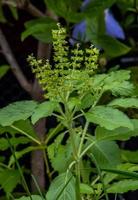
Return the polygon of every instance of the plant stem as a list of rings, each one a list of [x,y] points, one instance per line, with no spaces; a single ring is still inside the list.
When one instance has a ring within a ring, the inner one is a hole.
[[[90,154],[94,163],[96,167],[101,180],[103,187],[103,189],[106,200],[109,200],[108,195],[106,191],[105,185],[104,182],[101,170],[98,164],[96,159],[95,158],[92,153]]]
[[[35,175],[31,175],[32,178],[38,191],[38,192],[40,195],[42,199],[43,200],[45,200],[45,198],[44,198],[40,188],[34,176]]]
[[[80,156],[82,150],[83,144],[85,138],[85,134],[86,135],[89,124],[89,122],[86,122],[84,128],[81,138],[81,139],[78,151],[78,156]]]
[[[11,151],[15,160],[15,162],[19,171],[21,178],[22,179],[24,188],[29,196],[31,200],[33,200],[31,196],[31,194],[29,188],[25,179],[22,171],[19,164],[17,159],[13,148],[8,137],[8,135],[6,135],[7,139],[11,149]]]
[[[45,150],[43,150],[44,159],[46,167],[46,174],[48,175],[49,179],[50,183],[51,181],[51,175],[48,161],[47,155]]]
[[[52,137],[55,136],[62,127],[63,126],[60,122],[55,129],[54,127],[54,130],[50,133],[49,133],[44,142],[46,145]]]
[[[72,119],[74,120],[80,117],[84,116],[84,114],[80,113],[82,114],[79,114]]]
[[[93,142],[88,146],[84,149],[84,151],[80,154],[79,159],[83,157],[84,154],[85,156],[85,154],[96,142],[95,141]]]
[[[40,145],[41,145],[41,142],[33,137],[22,130],[17,127],[13,125],[10,126],[10,127],[18,131],[29,138],[30,139],[36,143]]]

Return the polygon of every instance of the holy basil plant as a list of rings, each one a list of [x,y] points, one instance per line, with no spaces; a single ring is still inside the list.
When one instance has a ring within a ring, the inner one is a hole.
[[[127,152],[121,149],[116,141],[124,141],[128,140],[132,137],[138,136],[138,120],[131,117],[130,119],[127,114],[127,108],[138,109],[138,99],[134,94],[134,85],[129,81],[130,77],[130,71],[126,70],[111,71],[103,74],[98,67],[98,61],[99,51],[92,45],[88,48],[82,50],[79,44],[70,49],[66,40],[66,30],[58,25],[58,29],[52,31],[53,39],[53,48],[54,54],[52,62],[48,60],[36,60],[33,56],[29,56],[28,60],[44,92],[45,101],[41,103],[37,103],[34,101],[21,101],[13,103],[1,109],[0,110],[0,134],[1,132],[0,144],[1,152],[11,147],[12,153],[8,161],[1,161],[0,170],[0,184],[2,189],[6,192],[7,196],[14,195],[16,185],[25,183],[23,177],[17,179],[20,174],[18,165],[20,160],[25,154],[35,150],[40,149],[45,152],[45,156],[47,175],[51,183],[48,190],[44,196],[38,189],[40,195],[24,196],[19,200],[26,200],[30,199],[35,200],[43,199],[50,200],[75,200],[88,199],[99,200],[104,198],[108,200],[110,193],[115,194],[138,189],[138,173],[135,173],[138,169],[136,162],[131,156],[132,152]],[[57,121],[55,126],[46,133],[45,140],[41,141],[36,135],[31,124],[35,124],[38,120],[45,117],[55,117]],[[16,148],[21,144],[26,146],[22,149]],[[4,137],[8,131],[8,140]],[[12,174],[12,179],[9,179],[9,174]],[[136,158],[137,152],[135,152],[134,159]],[[8,168],[5,167],[7,163]]]

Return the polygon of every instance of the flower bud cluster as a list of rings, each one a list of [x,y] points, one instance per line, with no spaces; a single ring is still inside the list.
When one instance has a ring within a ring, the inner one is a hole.
[[[35,73],[38,80],[44,91],[45,95],[46,98],[55,99],[59,101],[61,101],[61,97],[66,99],[67,94],[71,94],[73,91],[77,91],[78,95],[82,94],[91,88],[89,78],[94,72],[97,68],[98,64],[97,65],[98,61],[99,52],[97,49],[92,46],[91,47],[84,50],[80,49],[80,45],[78,43],[72,51],[71,49],[71,55],[69,58],[69,47],[66,40],[66,29],[61,27],[58,23],[58,30],[54,30],[52,31],[53,39],[53,46],[54,54],[53,58],[54,62],[54,68],[49,62],[49,60],[44,61],[40,60],[36,60],[33,56],[29,56],[28,60],[32,68],[33,73]]]

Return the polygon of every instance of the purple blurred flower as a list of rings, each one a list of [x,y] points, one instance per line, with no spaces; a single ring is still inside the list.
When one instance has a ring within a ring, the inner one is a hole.
[[[116,38],[124,40],[122,39],[125,39],[125,35],[123,30],[122,28],[114,17],[109,9],[106,9],[105,12],[105,23],[106,31],[107,35],[109,35]]]
[[[110,10],[108,9],[107,8],[104,12],[105,16],[105,22],[106,34],[113,37],[120,39],[125,39],[125,35],[123,30],[119,23],[117,21],[114,17]],[[86,22],[85,20],[75,25],[72,33],[72,38],[74,38],[70,40],[71,44],[75,43],[74,42],[74,39],[82,41],[86,41],[85,42],[88,40],[86,36]],[[81,10],[84,10],[88,4],[89,4],[90,0],[85,0],[82,5]]]
[[[86,30],[86,21],[83,21],[79,23],[74,26],[72,34],[72,38],[70,39],[70,43],[73,45],[75,42],[75,40],[83,41],[87,42],[86,37],[86,32],[85,34]]]

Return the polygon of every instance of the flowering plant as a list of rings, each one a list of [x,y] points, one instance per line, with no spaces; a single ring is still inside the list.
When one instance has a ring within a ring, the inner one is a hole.
[[[90,199],[99,200],[104,198],[108,200],[111,193],[113,194],[126,192],[132,189],[136,189],[137,180],[132,180],[138,177],[137,172],[128,172],[132,166],[131,163],[123,163],[123,153],[116,142],[116,140],[124,141],[138,134],[137,119],[130,119],[123,111],[130,107],[134,108],[138,108],[138,100],[133,92],[134,88],[133,84],[129,82],[130,76],[130,71],[124,70],[113,71],[101,75],[98,66],[98,60],[99,52],[95,47],[91,46],[85,49],[81,49],[80,45],[76,45],[73,49],[70,49],[66,40],[66,30],[58,25],[58,29],[52,31],[53,37],[53,48],[54,54],[52,64],[47,60],[37,60],[31,55],[28,59],[33,71],[42,87],[46,101],[39,103],[32,101],[23,101],[14,103],[0,110],[0,122],[3,132],[7,131],[18,140],[9,139],[10,146],[19,144],[19,135],[17,138],[16,133],[23,135],[25,137],[20,141],[32,141],[37,145],[31,145],[20,152],[12,150],[13,155],[10,159],[9,166],[13,169],[15,162],[19,170],[18,159],[28,152],[38,149],[42,149],[45,158],[46,172],[50,182],[50,186],[47,193],[44,196],[39,189],[40,196],[30,195],[30,197],[23,197],[20,199],[28,200],[28,198],[33,200],[40,199],[53,200],[57,199],[64,200],[88,200]],[[57,126],[47,133],[44,140],[40,141],[32,130],[23,125],[28,118],[34,125],[40,118],[54,116],[57,120]],[[106,92],[110,92],[110,98],[103,102],[103,96]],[[9,196],[9,191],[7,192],[6,188],[2,186]]]

